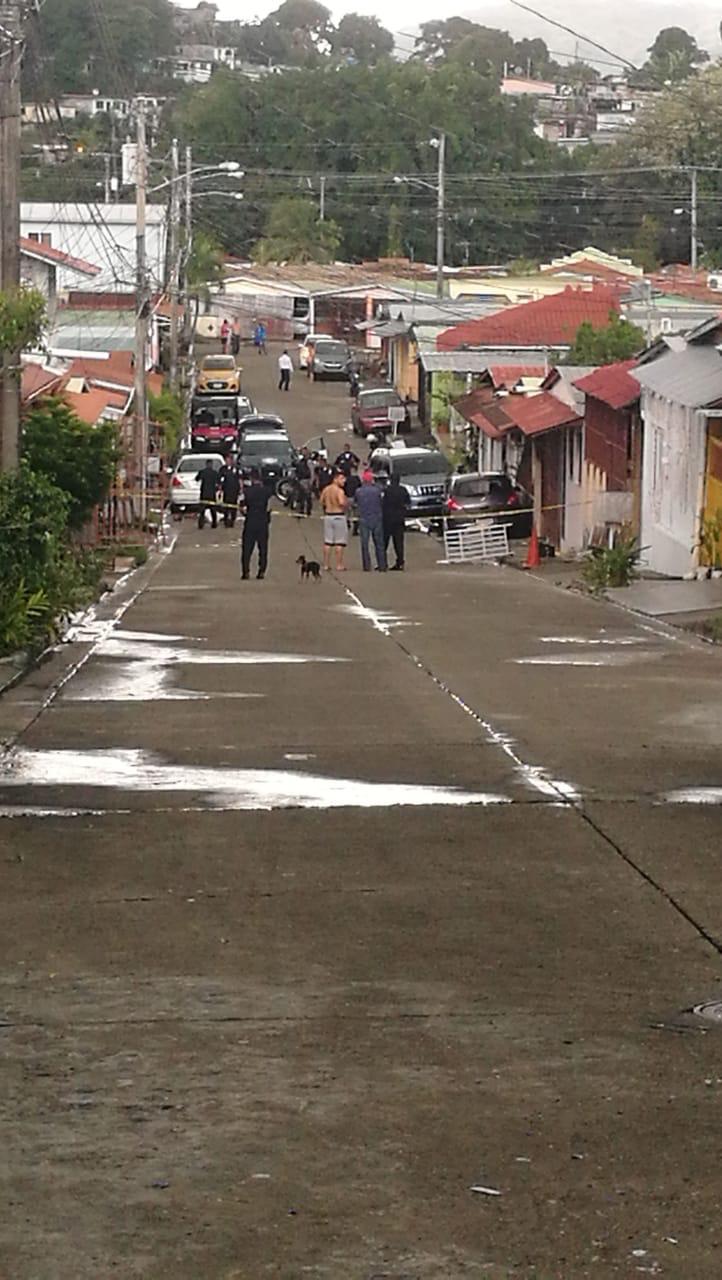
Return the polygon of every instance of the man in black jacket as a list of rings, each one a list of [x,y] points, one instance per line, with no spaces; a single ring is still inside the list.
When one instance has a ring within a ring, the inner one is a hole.
[[[269,489],[264,486],[260,472],[254,468],[250,474],[250,484],[244,486],[242,500],[243,511],[245,518],[242,538],[241,561],[241,578],[246,581],[249,577],[251,559],[254,549],[258,547],[258,571],[256,576],[259,580],[264,578],[267,566],[270,516],[267,506],[272,495]]]
[[[395,571],[403,571],[405,563],[405,518],[410,505],[410,496],[407,489],[400,483],[399,475],[392,475],[383,495],[383,521],[385,545],[388,550],[389,540],[393,541],[396,562],[391,568]]]
[[[233,462],[232,454],[226,456],[224,465],[217,474],[224,504],[223,515],[224,527],[233,529],[238,512],[238,502],[241,485],[239,473]]]
[[[218,474],[210,457],[206,462],[204,468],[198,472],[196,479],[200,484],[200,502],[198,512],[198,529],[204,529],[206,509],[210,509],[213,530],[217,528],[217,507],[216,498],[218,486]]]

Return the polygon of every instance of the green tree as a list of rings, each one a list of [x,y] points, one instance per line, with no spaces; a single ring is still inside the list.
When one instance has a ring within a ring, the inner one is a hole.
[[[581,365],[598,366],[629,359],[643,349],[646,344],[642,330],[614,312],[610,312],[609,323],[604,329],[595,329],[590,322],[584,322],[577,331],[574,342],[564,362],[570,365]]]
[[[168,388],[164,388],[159,395],[149,394],[149,409],[151,420],[162,427],[164,450],[167,456],[171,456],[177,449],[183,433],[184,421],[184,411],[181,399]]]
[[[257,243],[254,249],[254,259],[261,263],[275,261],[306,262],[310,261],[327,262],[334,258],[340,242],[340,230],[332,220],[319,221],[315,204],[302,197],[291,196],[282,198],[273,205],[268,221],[265,235]]]
[[[154,58],[172,51],[175,41],[173,26],[173,6],[166,0],[45,0],[41,15],[42,50],[48,70],[41,74],[50,82],[44,86],[45,91],[76,91],[110,86],[112,92],[127,96],[128,89],[142,84],[147,76],[147,68]]]
[[[60,398],[51,397],[32,406],[23,420],[22,447],[23,465],[64,493],[67,498],[68,521],[71,528],[79,530],[88,519],[94,507],[106,497],[113,479],[117,457],[117,434],[115,425],[109,422],[92,426],[81,421]]]
[[[349,13],[343,16],[338,26],[331,36],[331,48],[335,57],[340,60],[352,61],[371,66],[393,53],[394,41],[392,34],[381,25],[377,18],[353,13]]]
[[[698,46],[696,39],[680,27],[670,27],[661,30],[649,50],[650,57],[642,69],[641,74],[646,81],[659,88],[675,84],[687,79],[703,64],[709,61],[709,54]]]
[[[41,339],[46,315],[44,298],[38,290],[21,288],[0,292],[0,359],[4,359],[7,354],[38,345]]]

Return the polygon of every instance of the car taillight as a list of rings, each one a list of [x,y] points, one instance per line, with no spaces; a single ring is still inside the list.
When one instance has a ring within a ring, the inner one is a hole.
[[[519,496],[516,491],[512,491],[509,495],[508,500],[508,505],[512,506],[518,504],[519,500]]]
[[[461,504],[456,501],[453,497],[449,497],[446,502],[446,506],[449,511],[461,510],[462,508]]]
[[[182,487],[182,482],[178,475],[174,475],[171,482],[173,487]]]

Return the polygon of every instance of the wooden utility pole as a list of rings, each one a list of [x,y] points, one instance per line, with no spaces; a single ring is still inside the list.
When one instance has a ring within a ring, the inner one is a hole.
[[[135,174],[136,188],[136,301],[134,407],[134,466],[136,490],[138,495],[140,520],[144,524],[147,513],[147,492],[148,418],[145,362],[147,345],[149,305],[147,283],[146,254],[146,204],[147,170],[145,106],[141,99],[136,104],[137,153]]]
[[[171,148],[170,222],[169,234],[170,238],[169,254],[170,264],[170,340],[169,379],[171,391],[177,394],[179,385],[179,302],[180,280],[180,173],[178,140],[173,138]]]
[[[23,49],[21,7],[17,0],[0,0],[0,291],[13,291],[19,289],[20,277],[19,234],[20,224],[19,199],[20,135],[20,74]],[[19,454],[20,384],[18,372],[20,352],[7,350],[0,354],[0,470],[9,471],[17,469]]]

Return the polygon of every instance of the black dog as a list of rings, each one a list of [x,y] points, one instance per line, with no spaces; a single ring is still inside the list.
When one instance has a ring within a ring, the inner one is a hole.
[[[304,555],[300,555],[297,559],[296,563],[301,566],[301,580],[312,578],[319,582],[321,578],[321,567],[319,563],[315,561],[307,561]]]

